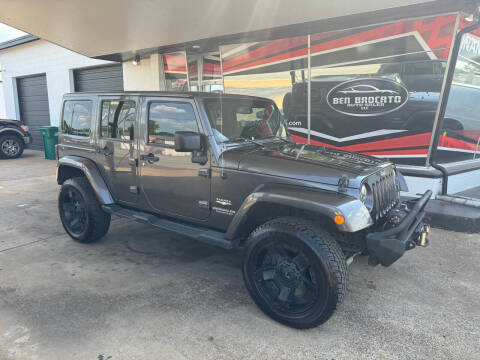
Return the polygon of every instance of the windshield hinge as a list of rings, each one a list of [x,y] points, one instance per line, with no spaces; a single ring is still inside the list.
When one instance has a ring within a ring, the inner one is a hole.
[[[338,191],[341,192],[346,192],[347,188],[349,184],[349,179],[346,175],[342,175],[339,179],[338,184]]]

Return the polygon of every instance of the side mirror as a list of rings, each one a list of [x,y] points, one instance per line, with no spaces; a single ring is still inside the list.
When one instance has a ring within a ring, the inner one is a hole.
[[[175,134],[175,152],[189,152],[198,151],[202,150],[202,139],[201,134],[195,132],[185,131],[176,131]]]

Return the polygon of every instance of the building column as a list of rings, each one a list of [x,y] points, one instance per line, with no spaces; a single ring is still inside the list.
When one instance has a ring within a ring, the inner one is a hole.
[[[131,61],[122,63],[123,71],[124,91],[158,91],[165,90],[163,59],[161,54],[151,54],[149,58],[141,59],[136,65]]]

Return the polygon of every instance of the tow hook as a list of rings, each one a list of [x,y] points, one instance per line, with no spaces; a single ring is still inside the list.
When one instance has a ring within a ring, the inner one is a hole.
[[[413,249],[416,246],[427,247],[429,244],[427,237],[430,232],[430,226],[427,224],[423,223],[421,224],[420,224],[417,231],[416,232],[417,235],[414,241],[411,241],[407,243],[407,250]]]
[[[420,235],[420,240],[418,245],[424,247],[428,246],[429,244],[429,240],[428,242],[427,236],[430,232],[430,226],[428,225],[424,225],[423,228],[423,230]]]

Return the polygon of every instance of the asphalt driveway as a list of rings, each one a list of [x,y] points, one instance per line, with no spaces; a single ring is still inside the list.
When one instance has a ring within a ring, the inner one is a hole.
[[[339,312],[322,327],[306,331],[293,330],[278,324],[266,317],[249,298],[241,277],[239,253],[232,253],[122,219],[114,219],[108,234],[102,242],[91,245],[76,244],[64,232],[59,220],[56,203],[58,190],[55,180],[55,162],[43,159],[40,153],[27,150],[21,159],[0,162],[0,359],[79,359],[83,360],[136,359],[478,359],[480,354],[480,234],[470,235],[433,229],[430,248],[414,250],[389,268],[369,267],[365,258],[357,258],[350,267],[350,291]]]

